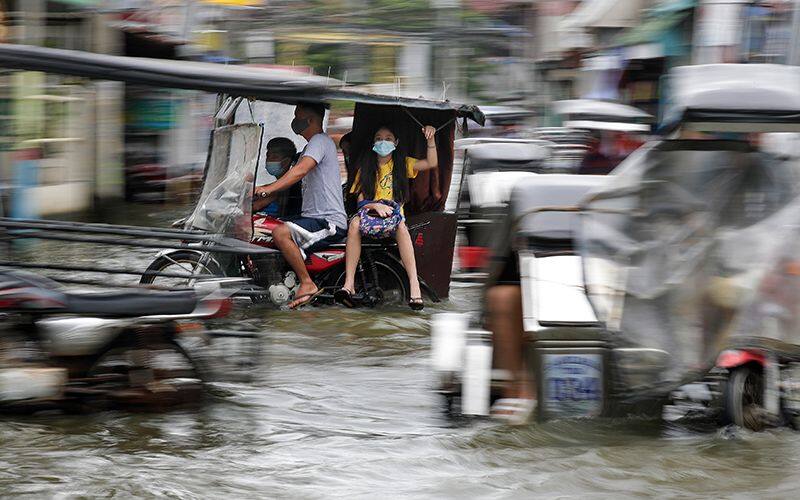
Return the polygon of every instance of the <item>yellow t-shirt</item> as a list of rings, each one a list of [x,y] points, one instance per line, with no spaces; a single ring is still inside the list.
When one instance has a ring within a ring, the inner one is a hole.
[[[378,173],[376,177],[375,196],[375,200],[393,200],[393,182],[392,173],[394,166],[391,158],[388,162],[378,168]],[[406,161],[406,169],[408,178],[412,179],[416,177],[417,172],[414,168],[418,160],[407,156]],[[360,183],[360,171],[357,171],[354,181],[350,190],[350,194],[356,194],[361,190]]]

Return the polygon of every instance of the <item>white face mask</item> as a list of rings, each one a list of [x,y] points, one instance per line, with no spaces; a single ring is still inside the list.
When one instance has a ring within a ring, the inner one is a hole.
[[[390,154],[396,149],[396,145],[392,141],[384,140],[379,140],[374,143],[373,150],[375,152],[382,157],[388,156]]]

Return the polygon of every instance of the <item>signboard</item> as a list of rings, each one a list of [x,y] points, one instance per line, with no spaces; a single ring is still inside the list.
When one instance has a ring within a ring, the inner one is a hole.
[[[585,353],[561,353],[542,355],[543,373],[543,397],[544,409],[548,418],[571,417],[595,417],[601,415],[603,407],[603,354]]]

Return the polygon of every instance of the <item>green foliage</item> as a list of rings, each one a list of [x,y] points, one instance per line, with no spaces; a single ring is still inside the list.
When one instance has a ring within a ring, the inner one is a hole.
[[[311,44],[308,48],[303,59],[302,64],[308,65],[314,69],[315,74],[322,76],[327,76],[330,67],[331,75],[334,78],[344,65],[340,50],[340,45],[336,44]]]

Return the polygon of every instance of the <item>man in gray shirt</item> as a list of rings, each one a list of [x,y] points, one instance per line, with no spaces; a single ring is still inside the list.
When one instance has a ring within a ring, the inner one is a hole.
[[[274,183],[256,188],[255,196],[269,198],[274,194],[287,189],[302,180],[302,208],[300,217],[288,219],[286,224],[276,227],[272,234],[275,245],[280,250],[300,280],[300,286],[290,307],[295,308],[313,300],[320,291],[310,277],[304,262],[303,254],[296,240],[299,233],[304,237],[303,250],[310,253],[345,239],[347,232],[347,221],[344,206],[336,145],[331,138],[324,133],[322,127],[325,111],[324,105],[317,103],[303,103],[296,106],[292,129],[295,133],[304,137],[308,142],[296,165]]]

